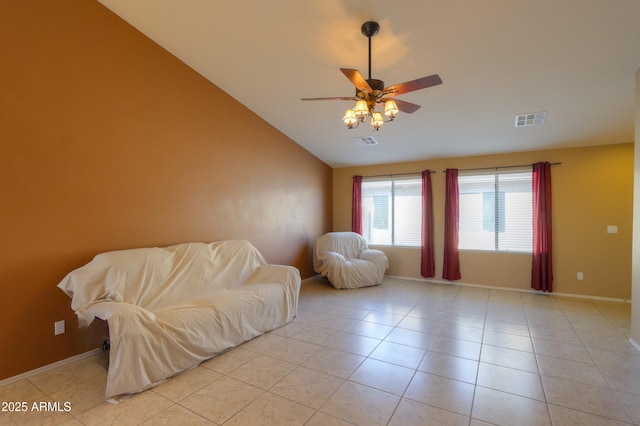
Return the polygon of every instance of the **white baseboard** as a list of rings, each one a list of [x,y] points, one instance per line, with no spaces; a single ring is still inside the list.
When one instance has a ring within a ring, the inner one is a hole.
[[[0,380],[0,387],[31,377],[35,375],[40,374],[71,363],[94,356],[102,352],[102,348],[98,348],[66,359],[64,359],[53,363],[15,376]]]
[[[632,346],[634,346],[640,353],[640,346],[635,340],[630,337],[629,336],[629,341]]]
[[[520,289],[505,287],[492,286],[459,282],[457,281],[452,281],[424,278],[416,278],[397,276],[385,275],[385,277],[397,279],[417,281],[428,282],[438,284],[455,285],[491,289],[517,292],[548,296],[556,296],[576,298],[593,300],[614,302],[631,304],[631,300],[625,299],[601,297],[597,296],[583,295],[567,293],[562,293],[554,292],[550,293],[537,291],[532,289]]]

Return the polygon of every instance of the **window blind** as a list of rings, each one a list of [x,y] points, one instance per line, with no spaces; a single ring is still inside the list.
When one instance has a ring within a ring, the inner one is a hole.
[[[417,177],[404,177],[382,180],[362,180],[362,211],[363,235],[368,244],[379,245],[414,246],[420,246],[422,205],[422,180]]]
[[[532,184],[531,171],[526,171],[512,171],[485,173],[460,174],[458,178],[459,192],[459,249],[498,251],[532,252]]]

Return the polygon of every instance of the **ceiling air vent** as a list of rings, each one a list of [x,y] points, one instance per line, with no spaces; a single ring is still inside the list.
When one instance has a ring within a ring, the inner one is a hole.
[[[365,146],[376,145],[379,143],[371,136],[366,136],[362,137],[354,138],[354,141],[360,146]]]
[[[544,112],[529,113],[527,114],[519,115],[515,117],[515,127],[523,127],[527,126],[543,124],[546,118],[546,111]]]

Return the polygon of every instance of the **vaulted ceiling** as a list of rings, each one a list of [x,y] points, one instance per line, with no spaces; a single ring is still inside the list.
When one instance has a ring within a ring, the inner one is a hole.
[[[640,66],[640,0],[410,0],[395,2],[384,0],[242,0],[225,2],[208,0],[98,0],[107,7],[323,161],[336,167],[531,150],[633,142],[635,106],[635,74]],[[367,39],[360,31],[361,24],[370,20],[380,22],[380,31],[372,40],[372,77],[384,81],[387,86],[438,73],[444,84],[397,97],[423,106],[412,114],[401,113],[375,133],[367,122],[349,131],[341,120],[345,110],[353,106],[353,101],[300,101],[304,97],[354,96],[354,87],[338,68],[355,68],[368,78]],[[515,128],[515,115],[546,111],[545,124]],[[360,147],[353,138],[372,135],[379,144]]]

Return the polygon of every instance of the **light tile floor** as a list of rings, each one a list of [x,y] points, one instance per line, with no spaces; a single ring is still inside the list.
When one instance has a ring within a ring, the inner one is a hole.
[[[119,405],[104,403],[105,354],[80,361],[1,387],[0,402],[28,402],[27,413],[0,413],[0,424],[123,425],[384,425],[601,425],[640,424],[640,354],[628,341],[630,325],[630,305],[553,296],[387,278],[381,286],[352,290],[336,290],[320,277],[303,281],[297,318],[293,322],[216,357],[154,389],[134,396]],[[70,412],[32,411],[33,402],[70,402]]]

